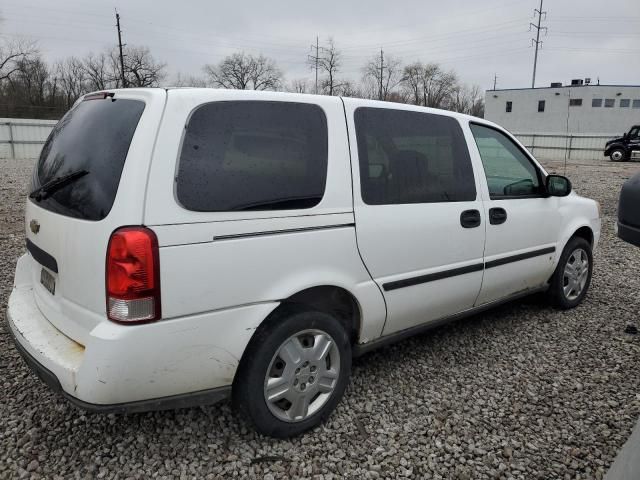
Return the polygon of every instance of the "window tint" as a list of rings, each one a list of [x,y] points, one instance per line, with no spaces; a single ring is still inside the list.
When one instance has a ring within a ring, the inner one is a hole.
[[[630,105],[630,99],[621,99],[620,102],[620,108],[628,108]]]
[[[539,174],[537,169],[523,152],[504,134],[491,128],[471,123],[471,128],[480,153],[488,184],[490,194],[492,198],[525,196],[538,195],[541,191]]]
[[[507,101],[506,104],[506,112],[508,113],[512,112],[512,101]]]
[[[471,201],[476,199],[475,181],[467,146],[459,123],[451,117],[418,112],[372,108],[358,108],[355,113],[362,196],[364,202],[371,205],[465,201]]]
[[[179,163],[176,192],[179,202],[187,209],[197,211],[229,211],[252,210],[301,209],[317,206],[324,194],[327,171],[328,142],[326,118],[320,107],[311,104],[258,101],[231,101],[210,103],[200,106],[192,115],[187,125]]]
[[[547,103],[543,100],[539,100],[541,101],[538,101],[538,112],[544,112],[545,110],[545,103]]]
[[[632,108],[640,108],[640,99],[634,99],[632,103]]]
[[[39,206],[63,215],[94,221],[103,219],[110,211],[114,202],[128,150],[136,128],[145,106],[144,102],[135,100],[111,98],[82,101],[62,118],[52,131],[42,149],[39,161],[32,180],[31,191],[55,179],[77,172],[84,171],[88,172],[54,191],[37,201]]]
[[[613,108],[615,103],[615,99],[605,99],[605,103],[604,104],[605,108]]]
[[[570,99],[569,102],[569,106],[582,106],[582,99]]]
[[[634,139],[640,137],[640,130],[637,126],[636,128],[632,128],[629,133],[629,137],[630,139]]]
[[[602,99],[600,98],[596,98],[592,99],[592,107],[602,107]]]

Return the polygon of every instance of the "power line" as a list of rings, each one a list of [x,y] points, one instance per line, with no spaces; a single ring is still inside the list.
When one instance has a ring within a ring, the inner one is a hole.
[[[546,18],[546,12],[542,10],[543,4],[543,0],[540,0],[540,5],[539,9],[534,9],[534,17],[537,13],[538,18],[537,25],[533,23],[530,23],[530,28],[536,28],[536,38],[531,40],[535,45],[535,51],[533,69],[532,84],[532,88],[535,88],[536,69],[537,67],[538,50],[542,43],[540,39],[540,31],[543,30],[547,33],[547,27],[541,26],[542,17]]]

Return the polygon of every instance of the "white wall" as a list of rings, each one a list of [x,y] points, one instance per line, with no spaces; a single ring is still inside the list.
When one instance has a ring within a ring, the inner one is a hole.
[[[0,158],[16,158],[33,159],[38,157],[44,143],[50,132],[57,122],[56,120],[20,119],[4,118],[0,118]]]
[[[487,91],[485,95],[485,118],[496,123],[513,132],[552,133],[556,134],[564,133],[595,134],[617,136],[628,131],[631,126],[640,123],[640,108],[632,108],[634,99],[640,101],[640,86],[607,86],[590,85],[584,86],[553,88],[518,89]],[[575,99],[582,98],[582,106],[569,107],[569,98]],[[604,108],[604,101],[608,98],[616,100],[613,108]],[[594,98],[603,99],[603,106],[598,108],[591,106]],[[620,99],[630,99],[629,108],[620,108]],[[545,100],[545,112],[538,112],[538,100]],[[507,101],[513,101],[511,114],[505,111]]]

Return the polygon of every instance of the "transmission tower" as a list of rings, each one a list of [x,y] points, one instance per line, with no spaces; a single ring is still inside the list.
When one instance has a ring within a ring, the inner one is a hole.
[[[535,83],[537,63],[538,53],[539,47],[541,48],[543,42],[540,39],[540,34],[541,30],[544,30],[546,36],[547,31],[547,27],[542,26],[541,24],[543,17],[546,21],[546,12],[542,10],[543,6],[543,0],[540,0],[540,5],[539,9],[534,9],[534,18],[537,14],[537,24],[530,23],[530,32],[532,28],[536,30],[536,39],[531,38],[532,45],[535,45],[535,52],[533,68],[532,84],[532,88],[535,88]]]

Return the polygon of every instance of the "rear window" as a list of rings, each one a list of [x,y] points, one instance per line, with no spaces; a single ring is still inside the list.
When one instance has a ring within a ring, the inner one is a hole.
[[[109,98],[83,101],[65,115],[53,129],[42,150],[32,181],[32,191],[46,183],[76,172],[84,171],[88,172],[52,192],[44,198],[32,200],[40,206],[51,211],[71,217],[97,221],[107,216],[114,202],[128,150],[134,133],[145,106],[144,102],[136,100]]]
[[[222,101],[202,105],[195,110],[188,121],[181,151],[176,188],[177,199],[186,209],[206,212],[256,210],[299,209],[311,208],[320,202],[324,194],[327,171],[328,142],[326,118],[321,108],[315,105],[298,103],[258,101]]]

